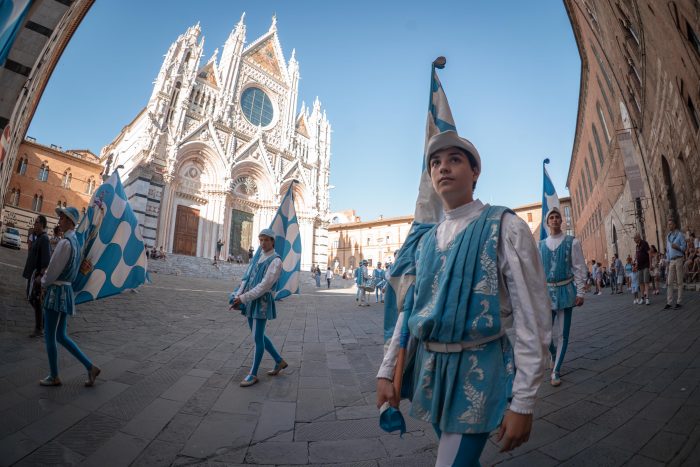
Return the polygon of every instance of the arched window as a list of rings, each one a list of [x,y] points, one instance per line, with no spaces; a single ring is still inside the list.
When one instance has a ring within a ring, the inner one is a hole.
[[[63,175],[62,183],[62,187],[68,189],[70,188],[72,180],[72,173],[67,170],[66,170]]]
[[[609,145],[611,138],[611,137],[605,117],[599,102],[596,102],[596,106],[597,110],[603,130],[604,135],[606,143],[607,144]]]
[[[32,208],[33,211],[40,212],[42,208],[43,204],[43,195],[37,194],[35,194],[33,199]]]
[[[593,173],[594,180],[596,180],[597,182],[598,174],[594,156],[593,153],[592,147],[589,142],[588,146],[589,152],[589,157]]]
[[[96,184],[94,177],[90,177],[88,181],[87,181],[85,193],[89,195],[92,195],[94,191],[95,187],[95,182]]]
[[[21,194],[21,190],[18,188],[13,188],[11,194],[10,200],[10,204],[13,206],[19,206],[19,203]]]
[[[40,168],[38,176],[38,180],[43,182],[47,182],[49,172],[49,168],[47,163],[43,163]]]
[[[27,169],[28,164],[28,160],[26,157],[22,157],[24,158],[21,158],[18,164],[17,171],[18,174],[23,175],[25,174]]]
[[[597,152],[601,167],[604,165],[604,161],[605,159],[603,150],[597,130],[594,124],[592,124],[592,130]]]
[[[667,201],[667,207],[671,217],[678,226],[679,224],[677,202],[670,167],[668,161],[663,154],[661,158],[662,166],[662,172]]]

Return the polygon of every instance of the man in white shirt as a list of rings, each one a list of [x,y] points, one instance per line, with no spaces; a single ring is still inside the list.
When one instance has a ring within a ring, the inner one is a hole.
[[[265,334],[266,320],[276,318],[276,309],[273,291],[282,271],[282,262],[280,256],[274,250],[275,234],[271,229],[263,229],[258,236],[263,253],[254,258],[245,275],[240,286],[233,294],[231,305],[231,309],[240,310],[248,319],[249,327],[254,334],[255,348],[253,364],[249,374],[239,383],[242,388],[258,383],[257,372],[265,350],[271,355],[275,362],[275,367],[266,373],[271,376],[275,376],[288,365],[280,355],[270,340]]]
[[[79,223],[80,215],[75,206],[56,208],[56,212],[59,217],[58,225],[64,233],[64,238],[59,241],[41,280],[41,285],[44,290],[43,306],[45,321],[45,339],[51,374],[38,383],[43,386],[60,386],[62,383],[59,377],[57,342],[58,342],[85,366],[89,378],[85,382],[85,387],[92,387],[101,370],[84,354],[78,346],[67,334],[67,318],[75,313],[74,293],[72,285],[79,271],[81,256],[80,246],[75,234],[75,226]]]
[[[407,314],[411,339],[418,340],[409,398],[413,401],[410,415],[433,424],[440,439],[436,466],[457,465],[476,465],[490,432],[500,426],[498,437],[504,451],[509,451],[529,440],[537,391],[544,373],[544,359],[550,339],[550,303],[544,287],[545,280],[537,247],[528,226],[509,209],[487,206],[472,196],[481,169],[481,160],[474,146],[454,131],[445,131],[430,138],[426,153],[426,161],[433,188],[442,202],[445,219],[423,234],[416,252],[416,278],[406,297],[385,356],[377,376],[377,406],[387,404],[397,408],[399,396],[392,386],[398,354],[404,320]],[[512,338],[505,336],[506,328],[512,328]],[[472,277],[470,270],[480,273]]]
[[[585,283],[587,270],[580,242],[575,237],[565,234],[562,230],[562,217],[558,207],[553,207],[546,215],[546,225],[549,231],[549,236],[539,242],[540,253],[547,282],[547,288],[552,304],[552,341],[549,348],[553,361],[551,377],[551,386],[557,386],[561,385],[560,372],[568,344],[572,314],[572,306],[583,306]]]
[[[330,266],[328,266],[325,276],[327,283],[327,288],[330,289],[331,282],[333,278],[333,272]]]

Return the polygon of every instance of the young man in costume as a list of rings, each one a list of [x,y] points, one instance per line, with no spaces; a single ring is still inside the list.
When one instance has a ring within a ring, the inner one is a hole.
[[[546,225],[549,230],[549,236],[539,242],[540,254],[547,282],[547,289],[552,305],[552,341],[549,348],[552,358],[551,386],[557,386],[561,385],[560,372],[568,344],[573,307],[583,305],[585,284],[587,273],[587,269],[580,242],[575,237],[565,234],[562,230],[562,216],[558,207],[552,207],[546,215]]]
[[[81,249],[74,230],[79,220],[80,214],[75,207],[56,208],[56,212],[59,217],[58,224],[64,233],[63,239],[58,243],[49,263],[45,273],[41,279],[41,285],[44,290],[43,308],[44,312],[45,334],[45,339],[50,368],[50,375],[38,382],[43,386],[60,386],[62,383],[58,375],[58,354],[57,343],[59,343],[84,365],[88,374],[88,378],[85,382],[85,386],[89,387],[94,386],[95,381],[101,370],[93,364],[90,360],[67,334],[67,318],[75,313],[75,298],[72,283],[78,274],[81,260]]]
[[[359,267],[355,271],[355,277],[356,285],[358,290],[359,300],[358,306],[370,306],[365,287],[366,282],[368,277],[367,266],[367,260],[361,260]]]
[[[383,263],[379,262],[373,272],[373,279],[375,286],[375,297],[376,303],[384,303],[383,289],[385,282],[385,270],[381,268]]]
[[[255,347],[253,364],[249,373],[239,384],[243,387],[251,386],[258,382],[257,374],[264,352],[267,351],[275,361],[275,367],[266,373],[272,377],[289,366],[279,354],[271,341],[265,334],[265,329],[267,320],[276,318],[276,310],[273,292],[282,271],[282,262],[274,247],[275,239],[275,232],[271,229],[263,229],[258,236],[263,253],[253,258],[254,264],[247,270],[251,273],[245,276],[237,291],[233,293],[232,309],[239,309],[248,319],[249,326],[254,335]]]
[[[453,131],[446,131],[431,137],[428,147],[426,162],[433,188],[442,202],[445,218],[422,236],[415,253],[416,282],[408,292],[391,341],[378,375],[378,407],[387,402],[397,407],[398,399],[392,387],[400,331],[405,314],[411,314],[407,324],[412,338],[418,339],[412,378],[408,374],[412,402],[411,415],[433,424],[440,440],[436,465],[476,466],[490,432],[500,426],[499,436],[504,452],[514,449],[529,439],[531,429],[536,393],[544,372],[544,357],[549,339],[549,300],[543,286],[545,280],[537,248],[528,226],[511,211],[502,207],[491,207],[473,199],[473,190],[481,171],[481,162],[476,147]],[[504,330],[512,325],[514,333],[514,350]]]

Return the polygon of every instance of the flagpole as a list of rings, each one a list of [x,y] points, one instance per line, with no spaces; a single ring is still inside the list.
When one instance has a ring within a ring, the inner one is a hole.
[[[396,404],[397,409],[401,399],[401,389],[402,383],[407,350],[406,347],[408,340],[402,338],[400,346],[398,351],[397,360],[394,372],[393,381],[393,387]],[[436,69],[444,69],[447,61],[444,56],[439,56],[431,63],[431,91],[429,97],[429,109],[432,108],[432,94],[434,90],[432,87],[432,83],[434,79]],[[408,315],[404,314],[402,327],[407,326]]]

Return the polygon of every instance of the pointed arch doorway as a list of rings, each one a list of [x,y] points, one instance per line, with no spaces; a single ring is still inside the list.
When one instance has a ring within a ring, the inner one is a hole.
[[[239,255],[243,258],[248,258],[248,249],[252,246],[255,250],[256,246],[253,241],[253,226],[254,214],[236,209],[232,209],[230,237],[229,248],[229,254],[235,257]]]

